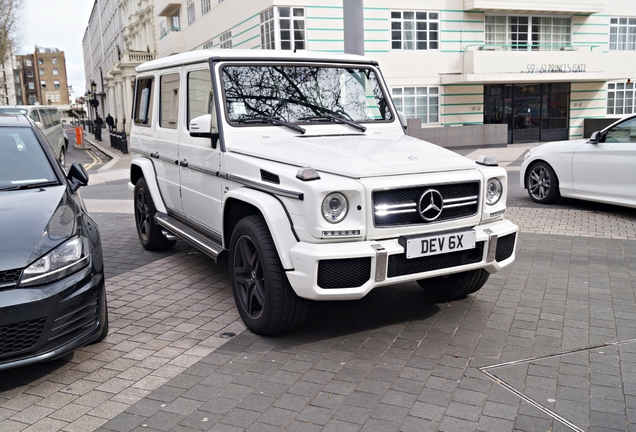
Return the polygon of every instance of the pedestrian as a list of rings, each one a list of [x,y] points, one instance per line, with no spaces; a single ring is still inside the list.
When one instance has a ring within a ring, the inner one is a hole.
[[[103,121],[103,120],[98,113],[96,116],[95,125],[95,132],[94,130],[96,140],[98,141],[102,141],[101,134],[101,130],[104,122]]]
[[[114,120],[112,116],[108,113],[106,118],[105,121],[109,128],[109,132],[112,132],[114,128]]]

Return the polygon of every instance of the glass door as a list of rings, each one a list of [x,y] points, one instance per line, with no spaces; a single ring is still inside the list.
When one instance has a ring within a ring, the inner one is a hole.
[[[528,85],[514,85],[514,91],[513,114],[513,142],[538,142],[541,138],[541,84],[530,84]]]

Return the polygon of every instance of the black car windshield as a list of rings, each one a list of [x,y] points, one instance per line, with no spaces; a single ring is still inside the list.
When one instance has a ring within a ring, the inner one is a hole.
[[[274,65],[227,65],[222,68],[222,77],[225,96],[225,104],[229,122],[237,124],[255,124],[242,120],[257,117],[266,117],[293,123],[306,123],[314,121],[328,122],[343,119],[353,122],[364,122],[387,121],[393,118],[386,96],[373,69],[362,67],[319,66],[295,65]]]
[[[26,188],[41,185],[60,184],[43,149],[31,128],[17,127],[0,127],[0,191]]]

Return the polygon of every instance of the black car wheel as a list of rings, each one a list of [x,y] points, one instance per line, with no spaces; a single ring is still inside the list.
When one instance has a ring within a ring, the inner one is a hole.
[[[477,291],[483,287],[489,278],[489,273],[482,269],[479,269],[443,276],[426,279],[418,280],[418,284],[429,294],[438,299],[446,301],[461,299]]]
[[[545,204],[555,203],[560,199],[559,182],[555,172],[550,165],[541,161],[532,165],[527,172],[526,179],[527,190],[530,197],[534,202]]]
[[[284,331],[299,326],[305,319],[308,309],[308,301],[297,296],[291,287],[283,269],[270,233],[262,216],[250,216],[239,221],[232,235],[229,258],[230,274],[235,301],[240,314],[247,327],[255,333],[265,335]]]
[[[154,217],[157,212],[149,192],[145,178],[142,177],[136,182],[134,194],[135,200],[134,204],[135,220],[137,230],[140,241],[142,245],[145,249],[155,251],[169,249],[175,244],[175,240],[168,240],[162,232],[162,228],[156,224]]]
[[[61,148],[60,151],[59,161],[62,167],[65,168],[66,168],[66,152],[64,148]]]

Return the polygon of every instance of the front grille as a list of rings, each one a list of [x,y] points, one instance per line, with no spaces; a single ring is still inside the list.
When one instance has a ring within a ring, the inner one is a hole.
[[[5,356],[19,353],[28,350],[35,345],[40,337],[46,322],[46,317],[43,317],[22,322],[5,325],[0,327],[0,356]]]
[[[9,269],[11,270],[0,271],[0,289],[12,288],[16,286],[19,280],[22,270],[23,269]]]
[[[319,261],[318,270],[318,278],[317,283],[319,287],[324,289],[345,288],[351,288],[360,287],[370,279],[371,271],[371,257],[364,258],[343,259],[323,260]]]
[[[477,242],[474,249],[460,251],[411,259],[407,259],[404,253],[400,254],[390,255],[388,262],[388,278],[394,277],[454,267],[481,262],[483,258],[484,242]]]
[[[378,190],[373,192],[374,225],[379,228],[386,227],[433,223],[469,217],[477,214],[479,201],[480,181],[462,183],[426,185],[422,186],[385,190]],[[422,194],[431,189],[436,190],[441,194],[444,203],[441,214],[434,221],[427,221],[421,217],[418,207]]]
[[[69,339],[76,337],[82,334],[96,323],[98,319],[98,293],[96,292],[90,294],[71,299],[73,303],[66,306],[57,316],[54,321],[53,326],[49,334],[49,341],[62,337]]]
[[[496,255],[495,258],[498,263],[509,258],[513,254],[516,236],[516,232],[508,235],[498,238],[497,243]]]

